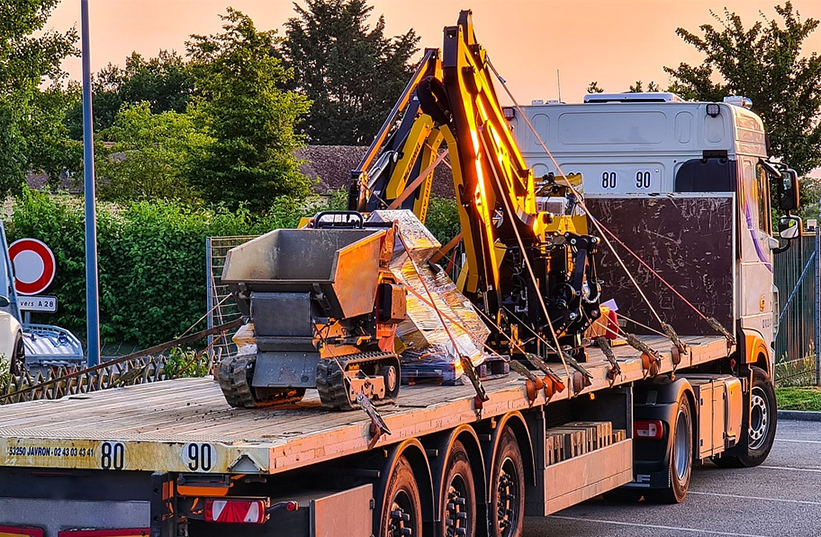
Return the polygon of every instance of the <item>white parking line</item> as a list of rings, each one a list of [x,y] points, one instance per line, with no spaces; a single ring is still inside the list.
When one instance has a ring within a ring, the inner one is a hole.
[[[798,443],[817,444],[821,444],[821,441],[811,440],[804,440],[788,439],[784,439],[776,437],[776,441],[779,442]]]
[[[821,505],[821,502],[817,501],[783,499],[766,497],[746,496],[735,494],[728,494],[705,492],[689,491],[688,494],[697,495],[738,498],[742,499],[759,500],[771,502],[777,502],[801,504],[814,505]]]
[[[764,469],[781,470],[800,472],[806,472],[821,473],[821,468],[801,468],[785,467],[777,466],[761,465],[757,467]]]
[[[633,523],[599,519],[595,519],[583,517],[574,517],[554,515],[550,515],[551,518],[574,521],[588,522],[624,526],[648,528],[663,530],[673,530],[685,532],[733,537],[766,537],[766,536],[755,534],[747,534],[727,532],[683,527],[659,525]]]

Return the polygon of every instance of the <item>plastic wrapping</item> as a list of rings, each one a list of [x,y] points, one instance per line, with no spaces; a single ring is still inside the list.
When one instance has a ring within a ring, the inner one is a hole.
[[[408,319],[398,326],[397,334],[407,347],[401,354],[403,375],[406,381],[416,379],[437,379],[448,382],[458,379],[461,375],[460,355],[468,357],[476,367],[486,359],[483,345],[489,334],[489,330],[470,301],[459,292],[453,282],[444,271],[434,271],[427,263],[441,245],[412,212],[405,210],[390,211],[374,211],[369,220],[383,222],[396,221],[403,240],[397,240],[390,268],[394,275],[408,288],[407,303]],[[459,350],[454,351],[453,340]]]

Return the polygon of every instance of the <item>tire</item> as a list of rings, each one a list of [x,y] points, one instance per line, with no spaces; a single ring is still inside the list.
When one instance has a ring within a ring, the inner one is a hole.
[[[515,435],[511,429],[505,428],[500,439],[494,458],[492,472],[490,496],[490,503],[488,507],[489,529],[489,537],[520,537],[522,533],[525,503],[524,467],[520,450]]]
[[[762,464],[768,456],[772,448],[775,437],[777,425],[777,408],[774,387],[771,379],[764,370],[755,366],[751,366],[752,382],[749,396],[742,421],[742,432],[738,447],[734,448],[729,454],[712,460],[717,466],[728,468],[753,467]]]
[[[390,401],[396,401],[399,392],[401,381],[401,374],[399,370],[395,365],[382,363],[378,365],[376,369],[376,375],[383,377],[385,384],[385,400]]]
[[[379,523],[379,537],[422,536],[422,508],[420,492],[410,463],[404,456],[400,456],[397,461],[390,476],[380,503],[381,509]]]
[[[674,504],[683,502],[688,492],[691,479],[693,464],[693,425],[692,412],[686,395],[682,395],[677,404],[675,420],[670,429],[670,451],[668,459],[668,487],[664,489],[651,489],[644,492],[645,499],[650,502]]]
[[[22,374],[25,369],[25,346],[22,337],[18,334],[15,339],[14,349],[10,361],[10,368],[9,370],[11,375],[18,376]]]
[[[440,487],[441,492],[439,509],[440,521],[437,525],[436,533],[437,537],[475,537],[476,533],[477,508],[474,478],[468,454],[461,442],[456,441],[451,448]]]

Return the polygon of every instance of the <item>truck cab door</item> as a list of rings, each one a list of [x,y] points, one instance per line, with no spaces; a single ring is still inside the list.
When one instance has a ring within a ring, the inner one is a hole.
[[[773,342],[773,263],[770,202],[769,187],[769,177],[764,167],[758,163],[758,157],[744,156],[740,168],[740,176],[738,182],[737,201],[739,210],[738,235],[739,251],[740,255],[738,284],[737,317],[741,319],[742,327],[759,332],[766,342]]]

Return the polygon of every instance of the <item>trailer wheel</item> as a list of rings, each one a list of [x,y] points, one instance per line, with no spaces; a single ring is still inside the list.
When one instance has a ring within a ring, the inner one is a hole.
[[[25,368],[25,347],[21,336],[18,334],[15,339],[14,349],[10,361],[10,371],[11,375],[18,376],[22,374]]]
[[[397,460],[389,479],[381,503],[382,508],[379,532],[380,537],[422,536],[422,508],[420,492],[411,465],[405,457],[401,456]]]
[[[671,427],[670,450],[668,467],[669,471],[668,487],[664,489],[652,489],[645,492],[645,499],[654,503],[681,503],[686,497],[690,484],[693,462],[693,423],[691,409],[686,395],[682,395],[678,402],[675,420]]]
[[[777,424],[777,407],[773,384],[769,375],[762,368],[751,366],[752,382],[749,398],[749,403],[746,407],[743,418],[741,438],[738,447],[729,454],[712,461],[720,467],[734,468],[758,466],[766,460],[774,442]]]
[[[502,433],[495,456],[492,471],[491,495],[489,508],[490,532],[490,537],[519,537],[522,533],[525,498],[524,467],[520,450],[515,435],[511,429],[507,428]]]
[[[477,511],[475,485],[471,464],[465,447],[460,441],[456,441],[451,448],[445,467],[445,471],[439,509],[440,521],[437,527],[437,535],[443,537],[474,537],[476,533],[476,523]]]

